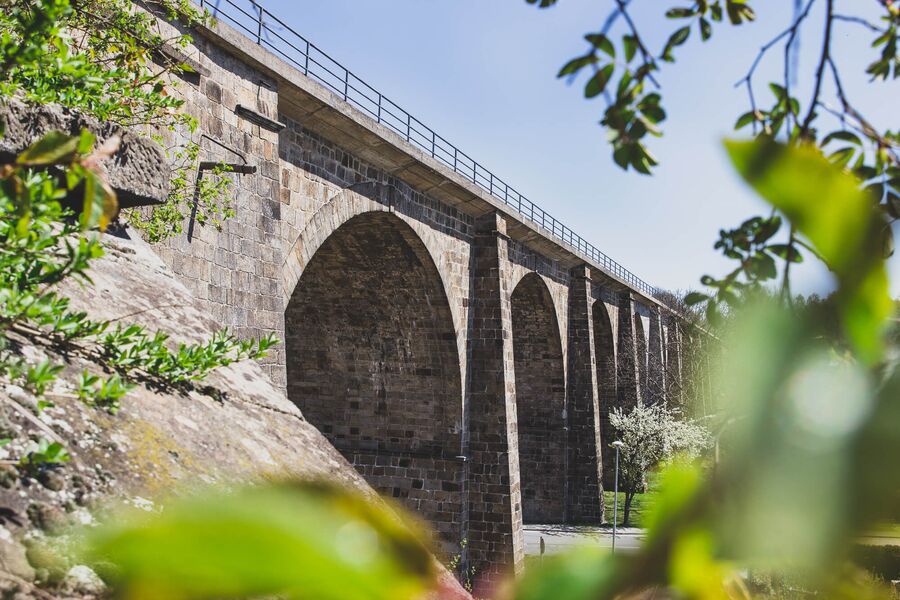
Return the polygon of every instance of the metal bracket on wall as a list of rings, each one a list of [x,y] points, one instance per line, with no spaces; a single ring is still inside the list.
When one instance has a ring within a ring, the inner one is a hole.
[[[228,172],[240,175],[251,175],[257,173],[257,167],[248,163],[245,156],[236,150],[205,134],[201,134],[201,138],[206,139],[241,159],[242,163],[229,163],[213,161],[201,161],[198,166],[198,173],[195,184],[191,214],[189,221],[187,236],[189,242],[193,239],[194,226],[198,209],[200,184],[205,172],[213,170],[219,167],[225,167],[230,170]]]
[[[254,110],[239,104],[235,108],[235,113],[239,116],[259,126],[276,133],[282,131],[287,125],[280,122],[269,118]]]

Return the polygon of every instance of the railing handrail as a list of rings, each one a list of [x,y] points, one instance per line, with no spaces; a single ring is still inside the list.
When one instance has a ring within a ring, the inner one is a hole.
[[[378,123],[391,129],[414,145],[484,190],[508,207],[517,211],[523,219],[544,230],[551,238],[568,246],[641,292],[652,297],[658,296],[661,290],[644,281],[527,198],[412,115],[357,76],[285,23],[253,0],[249,0],[255,14],[251,14],[231,0],[199,0],[201,8],[209,7],[214,18],[224,17],[259,45],[279,55],[307,76],[324,85],[347,102],[366,113]],[[240,16],[222,9],[223,2],[251,21],[243,21]],[[297,38],[293,43],[281,33]],[[269,26],[270,22],[278,23],[278,30]]]

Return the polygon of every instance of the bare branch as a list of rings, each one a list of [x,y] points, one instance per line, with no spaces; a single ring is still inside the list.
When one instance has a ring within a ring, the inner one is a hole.
[[[841,103],[841,108],[843,112],[840,116],[843,121],[844,116],[848,116],[858,123],[859,130],[867,137],[873,140],[880,146],[887,150],[888,155],[895,164],[900,164],[900,157],[897,153],[895,144],[890,140],[883,137],[873,125],[857,110],[853,106],[849,101],[843,87],[836,64],[830,55],[827,59],[827,63],[830,69],[837,93],[838,99]]]
[[[858,24],[870,30],[875,33],[883,33],[885,30],[865,19],[857,16],[852,16],[840,14],[833,15],[833,20],[848,22]]]
[[[789,53],[801,24],[808,16],[812,7],[817,0],[809,0],[802,12],[796,18],[790,26],[761,47],[745,76],[735,83],[735,87],[746,86],[751,107],[751,111],[756,115],[757,109],[753,89],[753,77],[762,59],[768,51],[784,38],[788,37],[785,49],[785,71],[784,75],[786,92],[789,92]],[[754,135],[756,132],[756,120],[753,121]],[[788,110],[792,115],[792,110],[788,101]]]
[[[627,11],[627,2],[624,0],[615,0],[618,7],[618,11],[626,21],[634,37],[642,56],[644,65],[655,66],[655,61],[652,55],[647,49],[643,41],[633,20]],[[647,76],[648,80],[653,83],[657,89],[662,88],[658,82],[648,70]]]
[[[801,127],[800,135],[801,139],[805,137],[815,116],[815,110],[818,104],[821,91],[821,86],[824,75],[825,67],[829,63],[830,57],[831,31],[832,32],[834,0],[826,0],[825,28],[821,54],[815,77],[815,85],[806,116]]]

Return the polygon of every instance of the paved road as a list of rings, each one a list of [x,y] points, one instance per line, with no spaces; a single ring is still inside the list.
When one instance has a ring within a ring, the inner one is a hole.
[[[540,556],[540,538],[544,538],[546,554],[558,553],[581,545],[594,544],[602,548],[612,548],[612,529],[608,527],[557,525],[544,525],[530,524],[524,526],[525,556]],[[640,544],[645,531],[635,528],[620,528],[617,533],[616,548],[625,552],[636,550]],[[900,545],[900,538],[893,536],[870,535],[857,539],[861,543],[871,545]]]
[[[540,555],[540,540],[543,536],[545,543],[545,550],[547,554],[557,553],[579,546],[587,544],[594,544],[604,548],[612,548],[612,529],[607,527],[558,525],[540,525],[530,524],[524,526],[525,548],[525,555]],[[620,528],[617,533],[616,550],[632,551],[638,548],[643,534],[643,530],[634,528]]]

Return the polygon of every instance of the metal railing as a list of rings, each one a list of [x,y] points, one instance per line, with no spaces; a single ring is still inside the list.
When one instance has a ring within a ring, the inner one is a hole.
[[[303,74],[321,83],[345,101],[366,113],[377,122],[391,129],[424,152],[483,189],[549,235],[592,261],[610,274],[618,277],[648,296],[655,296],[661,291],[638,277],[535,204],[494,174],[321,50],[278,18],[252,0],[199,0],[201,8],[207,8],[214,17],[231,25],[261,46],[269,50],[300,70]]]

